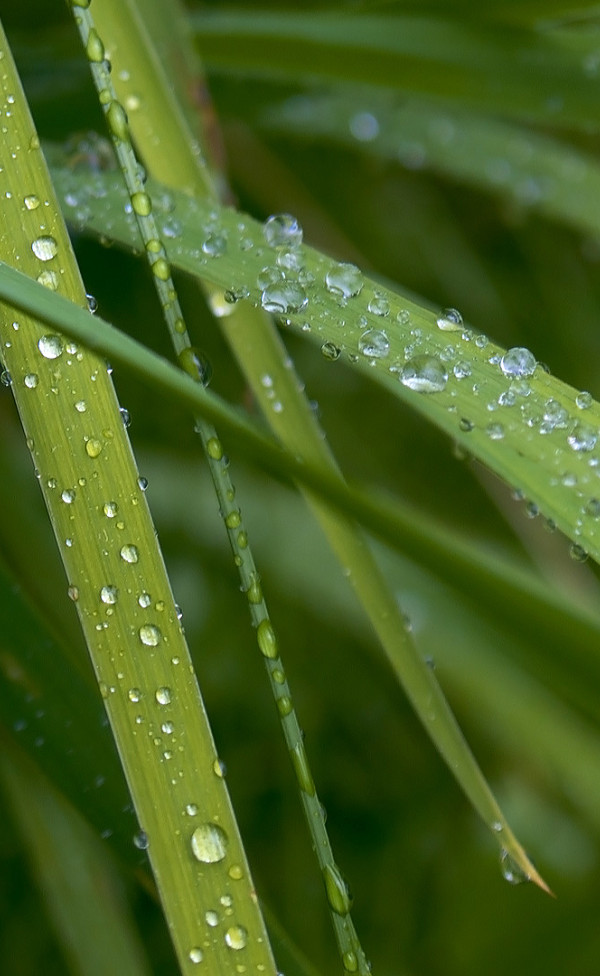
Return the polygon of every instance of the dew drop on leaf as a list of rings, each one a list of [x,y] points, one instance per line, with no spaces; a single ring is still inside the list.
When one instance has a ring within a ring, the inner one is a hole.
[[[385,358],[388,354],[390,346],[389,340],[385,331],[373,329],[369,329],[361,334],[358,343],[358,349],[365,357],[375,359]]]
[[[361,292],[363,285],[363,277],[361,272],[355,265],[348,263],[336,263],[330,267],[325,276],[325,283],[328,291],[338,297],[345,299],[357,296]]]
[[[44,358],[52,360],[61,356],[63,352],[63,343],[61,337],[55,334],[49,334],[41,337],[38,342],[38,349]]]
[[[533,375],[537,362],[533,354],[526,347],[513,347],[506,352],[502,357],[500,361],[500,367],[505,376],[513,378]]]
[[[238,925],[234,925],[229,927],[225,933],[224,939],[227,946],[234,950],[240,950],[246,947],[247,943],[248,932],[244,926]]]
[[[194,857],[202,863],[218,863],[226,857],[228,844],[228,837],[224,829],[215,823],[206,822],[195,829],[191,837],[191,846]]]
[[[146,624],[141,627],[138,632],[139,638],[142,644],[146,646],[156,646],[160,643],[162,636],[160,629],[156,625]]]
[[[463,327],[463,319],[461,313],[457,310],[453,308],[448,308],[443,310],[442,314],[436,320],[438,328],[444,331],[460,331]]]
[[[47,235],[49,236],[41,236],[32,242],[31,248],[36,257],[41,261],[46,262],[54,258],[58,252],[58,245],[54,237]]]
[[[425,393],[434,393],[443,391],[447,385],[448,375],[441,361],[435,357],[424,355],[420,355],[412,358],[404,365],[399,374],[400,383],[412,390]]]
[[[270,216],[265,222],[263,229],[265,240],[268,245],[272,247],[280,247],[284,246],[288,248],[298,247],[302,242],[303,233],[300,225],[296,218],[289,214],[279,214]]]
[[[120,555],[123,560],[128,563],[133,564],[137,563],[139,558],[139,554],[138,550],[136,546],[132,544],[125,544],[120,550]]]

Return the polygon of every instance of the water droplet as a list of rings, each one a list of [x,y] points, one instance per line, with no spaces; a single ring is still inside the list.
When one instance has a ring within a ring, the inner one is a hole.
[[[296,218],[288,214],[271,215],[265,222],[263,229],[265,239],[267,244],[272,247],[280,247],[284,246],[288,248],[298,247],[302,242],[303,234],[302,229]]]
[[[212,366],[207,356],[205,355],[196,347],[188,346],[181,351],[178,356],[178,360],[181,367],[183,369],[197,381],[206,387],[210,382],[213,371]]]
[[[218,257],[224,254],[227,249],[227,237],[223,234],[213,232],[208,235],[202,245],[202,251],[209,256],[214,257]]]
[[[98,457],[102,451],[103,447],[102,443],[99,439],[95,438],[88,438],[85,443],[85,447],[86,453],[92,460]]]
[[[155,695],[156,700],[158,704],[163,705],[167,705],[171,703],[172,699],[171,689],[165,686],[161,686],[156,690]]]
[[[448,379],[448,375],[440,360],[435,357],[424,355],[414,357],[407,362],[400,371],[399,376],[400,382],[408,388],[419,392],[428,393],[440,392],[444,390]]]
[[[358,959],[356,955],[353,951],[348,951],[344,953],[343,952],[342,961],[345,972],[352,973],[356,973],[358,970]]]
[[[58,245],[54,237],[50,236],[41,236],[32,242],[31,248],[36,257],[41,261],[46,262],[54,258],[58,252]]]
[[[361,272],[355,265],[348,263],[338,263],[331,266],[327,272],[325,278],[325,283],[328,291],[337,296],[346,299],[359,295],[363,287],[363,277]]]
[[[138,487],[143,493],[147,490],[149,482],[147,478],[140,476],[137,480]]]
[[[72,585],[68,587],[67,592],[68,596],[73,602],[77,602],[79,598],[79,590],[77,586]]]
[[[129,700],[133,703],[138,703],[142,697],[142,693],[140,689],[136,687],[132,688],[129,688],[128,695]]]
[[[457,310],[453,308],[448,308],[443,310],[442,315],[436,319],[438,328],[444,331],[461,331],[463,327],[463,319],[461,313]]]
[[[379,134],[379,123],[376,117],[370,112],[363,111],[357,113],[352,116],[349,122],[349,128],[351,133],[354,138],[361,142],[369,142],[374,140]]]
[[[367,307],[369,312],[380,317],[388,317],[390,309],[389,302],[386,297],[376,292],[374,296],[369,302]]]
[[[390,346],[389,340],[387,334],[383,331],[373,329],[369,329],[361,334],[358,343],[358,350],[366,357],[376,359],[383,358],[388,355]]]
[[[543,417],[546,423],[543,432],[557,428],[561,428],[565,427],[569,419],[569,415],[567,410],[560,402],[553,398],[551,398],[545,402]]]
[[[503,425],[499,423],[491,423],[487,425],[486,430],[487,435],[489,436],[491,440],[500,440],[504,438],[505,433]]]
[[[86,404],[85,400],[80,400],[76,402],[75,402],[74,406],[77,411],[77,412],[82,413],[86,412],[87,408],[87,404]]]
[[[31,194],[24,197],[24,204],[27,210],[32,211],[38,208],[40,204],[39,198],[35,194]]]
[[[586,505],[584,510],[585,514],[593,518],[600,518],[600,499],[595,498],[591,498]]]
[[[569,554],[572,559],[577,562],[585,562],[588,558],[588,553],[580,544],[572,543],[569,549]]]
[[[281,280],[266,287],[261,295],[261,305],[266,311],[277,314],[289,314],[299,311],[307,305],[308,298],[302,285],[296,282],[287,280]]]
[[[575,399],[576,406],[582,410],[590,408],[593,402],[592,394],[586,391],[581,391],[583,392],[578,393]]]
[[[315,796],[315,787],[310,770],[306,753],[303,743],[299,742],[290,752],[292,761],[300,788],[306,793],[311,796]]]
[[[228,836],[222,827],[215,823],[207,822],[195,829],[191,837],[192,853],[197,860],[203,863],[218,863],[226,857],[228,844]]]
[[[217,912],[213,910],[207,910],[205,913],[205,920],[208,926],[214,928],[218,926],[219,922],[219,916]]]
[[[274,630],[271,623],[268,619],[263,619],[259,624],[257,628],[257,641],[261,652],[267,659],[276,659],[279,655],[277,640]]]
[[[328,341],[322,344],[321,349],[321,353],[326,359],[330,361],[334,361],[338,360],[341,354],[341,349],[332,342]]]
[[[143,608],[147,608],[152,602],[150,593],[144,592],[138,596],[138,602],[139,606]]]
[[[128,563],[133,564],[137,563],[139,558],[139,553],[137,547],[132,544],[125,544],[120,550],[120,555],[123,560]],[[114,504],[113,502],[108,504]]]
[[[504,878],[509,884],[516,885],[527,882],[531,879],[528,876],[516,862],[510,854],[506,850],[502,850],[500,860],[501,871]]]
[[[76,489],[66,489],[62,491],[61,496],[62,501],[66,504],[72,504],[75,499],[76,495]]]
[[[233,925],[226,930],[224,938],[226,945],[233,950],[240,950],[246,947],[247,943],[248,933],[245,927],[240,925]]]
[[[577,424],[568,436],[567,441],[570,447],[577,452],[585,452],[593,450],[596,444],[598,436],[598,430],[586,424]]]
[[[343,916],[348,914],[350,910],[352,901],[347,885],[337,865],[334,864],[330,865],[326,865],[323,870],[323,876],[329,905],[336,914]]]
[[[512,377],[520,377],[533,375],[537,362],[531,351],[524,347],[515,347],[508,350],[502,357],[500,361],[500,367],[505,376]]]
[[[214,772],[217,777],[221,778],[225,778],[227,772],[227,768],[225,763],[221,759],[217,758],[213,761],[212,767]]]
[[[38,342],[38,349],[44,358],[52,360],[61,356],[63,352],[63,342],[60,336],[53,334],[41,336]]]
[[[462,379],[467,378],[471,375],[472,371],[471,365],[465,361],[460,361],[454,365],[453,370],[454,375],[458,380]]]
[[[188,956],[191,963],[196,964],[202,962],[203,958],[204,958],[202,950],[198,947],[193,947],[189,952]]]
[[[113,585],[106,585],[101,588],[100,593],[100,598],[103,603],[109,605],[113,605],[117,602],[119,593],[118,588]]]
[[[38,384],[39,379],[38,374],[34,373],[27,373],[24,378],[24,385],[30,389],[34,389]]]
[[[139,638],[142,644],[146,646],[156,646],[160,643],[162,636],[160,629],[156,625],[146,624],[141,627],[138,632]]]
[[[142,830],[140,830],[134,835],[133,840],[134,845],[140,850],[147,850],[149,846],[149,842],[147,834]]]

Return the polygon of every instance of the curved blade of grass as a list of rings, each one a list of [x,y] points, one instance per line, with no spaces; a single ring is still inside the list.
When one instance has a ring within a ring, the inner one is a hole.
[[[576,559],[586,552],[600,558],[600,485],[596,471],[600,463],[596,451],[600,430],[600,407],[588,393],[581,393],[546,372],[530,354],[516,352],[503,359],[505,351],[461,323],[435,313],[353,271],[355,294],[344,299],[330,283],[349,270],[305,245],[299,251],[305,281],[295,299],[302,307],[285,306],[285,290],[282,300],[280,320],[299,335],[317,344],[334,369],[340,360],[364,373],[446,432],[466,450],[523,493],[579,547],[573,554]],[[276,258],[265,244],[262,224],[225,208],[219,211],[219,227],[228,245],[222,254],[208,257],[199,245],[215,228],[207,206],[171,191],[170,201],[182,224],[182,237],[169,248],[172,264],[223,288],[234,302],[236,289],[245,288],[255,305],[272,300],[256,283],[262,269]],[[135,233],[123,211],[123,194],[110,176],[96,177],[106,195],[95,201],[93,185],[86,195],[80,178],[54,171],[63,199],[68,187],[94,211],[86,222],[88,228],[134,247]],[[423,357],[430,361],[431,378],[422,382],[411,374],[423,367]]]
[[[35,320],[4,305],[0,322],[3,355],[67,574],[72,598],[75,602],[143,831],[137,843],[147,846],[182,971],[193,972],[200,956],[206,955],[214,972],[228,973],[245,959],[273,974],[275,968],[225,784],[214,771],[216,753],[169,584],[109,376],[102,360],[40,327]],[[5,113],[4,145],[11,160],[1,174],[7,209],[1,231],[0,254],[46,285],[48,296],[55,287],[84,305],[84,292],[20,84],[3,38],[3,97],[11,109]],[[235,923],[224,938],[214,941],[198,908],[221,897],[227,891],[235,904]]]
[[[122,363],[146,378],[159,383],[182,401],[220,423],[223,429],[243,434],[255,460],[260,460],[279,473],[287,472],[290,476],[322,492],[329,501],[333,501],[350,514],[368,511],[369,524],[386,537],[391,528],[389,517],[383,506],[370,502],[367,495],[355,499],[339,478],[290,455],[268,439],[257,433],[252,425],[242,421],[216,398],[166,362],[150,354],[128,337],[117,333],[109,327],[104,328],[100,339],[97,319],[91,329],[87,316],[76,306],[41,288],[12,269],[0,264],[0,294],[17,307],[35,308],[37,313],[48,320],[57,322],[64,331],[98,347],[99,342],[113,361]],[[422,661],[400,647],[397,653],[404,652],[395,664],[413,704],[424,720],[427,729],[476,809],[530,879],[546,890],[546,886],[514,836],[474,762],[432,674]],[[428,711],[424,714],[420,708],[423,701],[427,702]]]
[[[350,915],[350,900],[342,874],[335,861],[320,800],[317,794],[278,645],[265,600],[223,448],[213,425],[200,416],[196,419],[195,430],[199,433],[213,483],[221,517],[224,523],[256,633],[258,646],[264,658],[273,696],[281,719],[282,729],[296,775],[306,819],[327,893],[333,927],[344,969],[368,976],[370,969]],[[76,19],[98,93],[105,110],[114,145],[153,278],[173,347],[183,368],[197,381],[203,382],[203,372],[191,344],[151,203],[139,174],[139,165],[132,147],[129,126],[123,117],[118,127],[114,127],[112,114],[120,106],[105,59],[104,44],[92,14],[88,9],[78,12]],[[132,47],[142,50],[143,18],[123,17],[127,9],[121,2],[114,10],[120,31],[138,40]],[[140,67],[142,90],[158,92],[159,87],[144,83],[156,75],[157,61]],[[117,69],[119,64],[112,54],[110,63]],[[114,9],[107,3],[102,8],[108,12]],[[169,87],[164,78],[164,88],[168,93]],[[131,64],[126,55],[122,63]],[[159,96],[159,109],[164,107]],[[175,123],[178,129],[184,120]]]
[[[71,972],[84,976],[103,976],[108,972],[125,972],[130,976],[150,976],[151,969],[138,936],[112,859],[108,858],[100,840],[31,763],[6,748],[4,742],[0,758],[0,780],[7,795],[35,877]]]
[[[494,24],[488,26],[457,19],[404,15],[391,16],[336,14],[328,12],[297,13],[225,11],[215,9],[191,15],[199,50],[207,65],[234,74],[254,74],[262,78],[319,83],[333,80],[394,88],[403,92],[435,98],[440,103],[461,105],[546,124],[597,129],[598,124],[594,78],[588,75],[580,54],[551,34]]]
[[[267,129],[314,139],[318,136],[376,157],[440,173],[450,178],[501,196],[529,212],[538,213],[592,235],[600,234],[600,165],[594,157],[548,136],[488,117],[443,110],[424,101],[403,103],[393,93],[374,91],[367,96],[338,91],[327,94],[304,94],[263,110],[260,121]]]

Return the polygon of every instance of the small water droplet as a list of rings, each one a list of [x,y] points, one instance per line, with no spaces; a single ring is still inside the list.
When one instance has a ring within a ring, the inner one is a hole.
[[[504,878],[509,884],[516,885],[527,882],[531,880],[506,850],[502,850],[500,857],[500,861],[501,871]]]
[[[520,377],[533,375],[537,362],[533,354],[526,347],[513,347],[506,352],[502,357],[500,361],[500,367],[505,376],[512,377]]]
[[[137,547],[132,544],[125,544],[120,550],[120,555],[123,560],[128,563],[133,564],[137,563],[139,558],[139,553]]]
[[[376,292],[374,296],[369,302],[367,307],[369,312],[380,317],[388,317],[390,309],[389,302],[386,297]]]
[[[103,603],[109,605],[113,605],[117,602],[119,593],[118,588],[113,585],[104,585],[100,591],[100,598]]]
[[[97,438],[90,437],[86,440],[85,445],[86,454],[92,459],[96,459],[101,453],[103,449],[102,442]]]
[[[332,342],[328,341],[322,344],[321,349],[321,353],[323,357],[330,361],[334,361],[338,360],[341,354],[341,349]]]
[[[47,235],[49,236],[41,236],[32,242],[31,248],[36,257],[41,261],[46,262],[54,258],[58,252],[58,245],[54,237]]]
[[[347,885],[337,865],[334,864],[330,865],[326,865],[323,870],[323,876],[329,905],[336,914],[343,916],[348,914],[350,910],[352,901]]]
[[[62,501],[66,504],[72,504],[76,497],[76,489],[64,489],[61,494]]]
[[[217,912],[213,910],[207,910],[205,913],[205,920],[208,926],[214,928],[218,926],[219,922],[219,916]]]
[[[186,372],[205,387],[209,384],[212,377],[213,369],[208,357],[197,348],[192,346],[187,346],[178,354],[178,360],[181,367]]]
[[[142,644],[146,646],[156,646],[160,643],[162,636],[160,629],[156,625],[146,624],[141,627],[138,632],[139,638]]]
[[[140,689],[135,687],[129,689],[128,696],[129,700],[133,703],[138,703],[142,697],[142,693]]]
[[[191,846],[194,857],[202,863],[217,863],[225,858],[229,841],[225,830],[216,823],[206,822],[195,829],[191,837]]]
[[[361,334],[358,343],[358,349],[367,358],[379,359],[384,358],[388,355],[390,346],[389,340],[385,331],[369,329]]]
[[[80,400],[76,402],[75,402],[74,406],[77,412],[82,413],[86,412],[87,408],[87,404],[86,404],[85,400]]]
[[[581,391],[583,392],[578,393],[575,399],[576,406],[582,410],[590,408],[593,402],[592,394],[586,391]]]
[[[27,388],[32,389],[36,388],[38,384],[39,379],[38,374],[34,373],[27,373],[24,378],[24,384]]]
[[[463,327],[463,319],[461,313],[457,310],[453,308],[448,308],[443,310],[441,316],[436,319],[438,328],[444,331],[461,331]]]
[[[570,557],[577,562],[585,562],[588,558],[588,554],[586,550],[579,544],[574,543],[570,545],[569,551]]]
[[[348,263],[338,263],[331,266],[327,272],[325,278],[325,283],[328,291],[340,298],[347,299],[359,295],[363,287],[363,277],[361,271],[355,265]]]
[[[577,424],[568,436],[567,441],[572,450],[579,452],[587,452],[593,450],[596,444],[598,437],[598,430],[590,425],[584,424]]]
[[[213,761],[212,767],[214,772],[217,777],[221,778],[225,778],[227,772],[227,768],[225,763],[221,759],[217,758]]]
[[[308,298],[302,285],[297,282],[286,280],[281,280],[266,287],[261,295],[261,305],[266,311],[276,314],[288,314],[298,312],[308,304]]]
[[[149,846],[149,842],[147,834],[142,830],[140,830],[134,835],[133,840],[134,845],[140,850],[147,850]]]
[[[170,704],[172,700],[172,696],[171,689],[165,686],[161,686],[156,690],[155,695],[156,700],[158,704],[162,705],[166,705]]]
[[[401,383],[408,388],[419,392],[428,393],[440,392],[444,390],[448,379],[448,375],[440,360],[435,357],[424,355],[414,357],[407,362],[399,372],[399,378]]]
[[[276,659],[279,655],[277,640],[274,630],[271,623],[268,619],[263,619],[259,624],[257,628],[257,641],[261,652],[267,659]]]
[[[73,602],[77,602],[79,598],[79,590],[77,586],[72,585],[68,587],[67,593],[69,597]]]
[[[226,945],[233,950],[240,950],[246,947],[247,943],[248,933],[245,927],[240,925],[233,925],[226,930],[224,938]]]
[[[223,255],[227,249],[227,239],[226,235],[217,232],[213,232],[208,235],[202,245],[202,251],[207,255],[211,257],[218,257]]]
[[[271,216],[265,221],[263,229],[265,239],[267,244],[272,247],[284,247],[291,248],[298,247],[302,242],[303,234],[301,226],[295,217],[289,214],[280,214]]]
[[[198,947],[193,947],[189,952],[189,959],[191,963],[196,964],[202,962],[204,957],[202,949]]]
[[[41,336],[38,342],[38,349],[44,358],[52,360],[61,356],[63,352],[63,342],[60,336],[53,334]]]
[[[27,210],[32,211],[38,208],[40,204],[40,201],[38,196],[34,194],[29,194],[24,197],[24,204]]]

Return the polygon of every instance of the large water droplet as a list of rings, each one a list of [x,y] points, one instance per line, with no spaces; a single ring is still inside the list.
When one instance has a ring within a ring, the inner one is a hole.
[[[141,643],[147,646],[156,646],[160,643],[162,636],[160,629],[156,625],[146,624],[141,627],[138,632]]]
[[[500,860],[501,871],[504,878],[509,884],[516,885],[530,881],[529,876],[525,873],[510,854],[506,850],[502,850]]]
[[[240,950],[246,947],[247,943],[248,933],[245,927],[240,925],[233,925],[226,930],[224,938],[226,945],[233,950]]]
[[[214,823],[206,822],[195,829],[191,837],[191,846],[194,857],[202,863],[218,863],[226,857],[228,844],[228,836],[222,827]]]
[[[63,342],[60,336],[53,334],[41,336],[38,342],[38,349],[44,358],[52,360],[61,356],[63,352]]]
[[[276,247],[284,246],[289,248],[298,247],[302,242],[303,233],[300,225],[296,218],[288,214],[271,215],[266,221],[263,228],[265,240],[269,246]]]
[[[273,627],[268,619],[263,619],[259,624],[257,628],[257,640],[261,653],[267,658],[272,659],[276,659],[279,655],[277,640]]]
[[[101,588],[100,593],[100,598],[103,603],[109,605],[114,605],[117,601],[119,592],[117,587],[113,585],[106,585]]]
[[[596,444],[598,437],[598,430],[590,425],[584,424],[577,424],[568,436],[567,439],[569,445],[575,452],[585,452],[593,450]]]
[[[516,377],[529,376],[533,374],[537,365],[537,362],[533,354],[526,347],[513,347],[505,353],[500,362],[500,366],[503,374],[511,378]]]
[[[339,297],[346,299],[357,296],[363,288],[363,277],[361,272],[355,265],[348,263],[337,263],[328,270],[325,277],[325,283],[328,290],[333,294]]]
[[[167,705],[171,703],[172,699],[172,693],[170,688],[166,686],[161,686],[156,690],[155,695],[156,700],[158,704],[163,705]]]
[[[350,910],[352,900],[347,886],[338,867],[335,865],[326,865],[323,870],[323,876],[329,905],[336,914],[343,916],[348,914]]]
[[[358,350],[366,357],[376,359],[383,358],[388,355],[390,344],[386,332],[374,329],[369,329],[361,334],[358,343]]]
[[[128,563],[133,564],[137,563],[139,558],[139,553],[137,547],[132,544],[125,544],[120,550],[120,555],[123,560]]]
[[[448,379],[448,375],[441,361],[435,357],[424,355],[418,355],[409,360],[400,371],[399,378],[403,385],[418,392],[429,393],[441,392],[445,389]]]
[[[438,328],[444,331],[460,331],[463,327],[463,319],[461,313],[457,310],[453,308],[448,308],[443,310],[442,315],[436,319]]]
[[[277,314],[285,314],[298,312],[308,304],[308,298],[302,285],[297,282],[281,280],[266,287],[261,295],[261,305],[266,311]]]
[[[46,262],[54,258],[58,252],[58,245],[54,237],[50,236],[41,236],[32,242],[31,248],[36,257],[41,261]]]
[[[191,963],[196,964],[202,962],[203,958],[204,958],[202,949],[198,947],[193,947],[189,952],[189,959]]]

